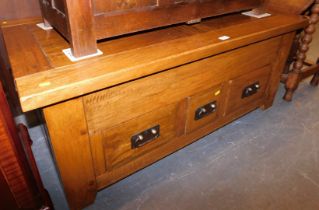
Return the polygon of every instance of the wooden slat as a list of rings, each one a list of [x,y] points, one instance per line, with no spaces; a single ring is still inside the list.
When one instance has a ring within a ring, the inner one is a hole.
[[[272,17],[259,20],[253,19],[249,19],[241,24],[229,25],[225,28],[219,28],[215,30],[213,26],[208,32],[162,42],[113,54],[109,54],[84,61],[60,67],[30,75],[25,71],[24,76],[20,77],[15,76],[18,91],[20,96],[20,100],[23,110],[27,111],[45,106],[88,93],[151,74],[170,68],[223,52],[255,42],[263,40],[304,27],[308,23],[305,19],[295,16],[289,16],[277,15]],[[224,43],[217,38],[222,35],[227,35],[232,38]],[[16,44],[12,41],[6,43],[15,49]],[[6,31],[4,36],[8,37],[11,35],[11,31]],[[19,57],[13,54],[9,56],[15,60]],[[14,72],[21,72],[16,67],[12,67]],[[235,15],[233,19],[240,17]]]

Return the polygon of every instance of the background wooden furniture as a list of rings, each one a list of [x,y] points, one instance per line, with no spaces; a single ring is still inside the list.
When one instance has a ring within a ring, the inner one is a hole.
[[[44,188],[32,153],[31,146],[32,142],[28,134],[26,127],[21,124],[16,126],[14,121],[1,84],[0,84],[0,187],[1,199],[0,208],[3,210],[28,209],[54,209],[47,191]]]
[[[291,101],[293,96],[294,91],[298,88],[300,81],[312,75],[314,75],[311,81],[311,85],[318,86],[319,82],[319,58],[317,62],[318,63],[310,64],[306,62],[306,54],[309,50],[309,46],[312,40],[312,36],[316,29],[316,25],[319,21],[319,1],[316,0],[314,4],[311,9],[309,16],[309,23],[308,27],[304,31],[304,33],[300,35],[300,40],[296,43],[299,45],[297,53],[295,59],[289,59],[288,61],[294,61],[291,71],[288,66],[285,73],[289,70],[288,77],[283,78],[284,81],[286,81],[286,93],[284,97],[285,101]],[[309,66],[306,69],[305,66]]]
[[[68,48],[68,43],[55,31],[44,31],[35,26],[34,22],[22,24],[12,23],[1,25],[22,109],[26,111],[42,108],[60,174],[71,209],[80,209],[92,203],[98,190],[103,188],[179,149],[250,111],[259,107],[266,108],[271,106],[279,84],[280,76],[295,35],[295,31],[306,26],[307,21],[301,17],[278,14],[261,20],[236,14],[207,20],[195,25],[182,25],[146,32],[98,43],[98,47],[105,53],[101,56],[73,63],[64,56],[62,49]],[[144,140],[149,138],[154,141],[140,143],[137,138],[141,139],[140,134]],[[218,38],[224,35],[230,36],[230,40],[222,41]]]
[[[202,18],[254,8],[261,5],[262,0],[247,0],[243,1],[237,0],[207,0],[203,1],[193,0],[130,0],[116,1],[94,0],[84,0],[80,1],[70,0],[41,0],[40,2],[43,16],[45,21],[57,29],[71,44],[72,50],[75,57],[79,57],[96,53],[97,49],[96,41],[102,39],[143,30],[184,22],[196,22]]]

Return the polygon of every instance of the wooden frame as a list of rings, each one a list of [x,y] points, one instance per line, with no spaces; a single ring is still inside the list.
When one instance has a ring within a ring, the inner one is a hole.
[[[185,22],[196,20],[207,17],[249,9],[260,6],[263,0],[248,0],[244,1],[234,0],[203,1],[195,0],[158,0],[154,1],[150,0],[145,1],[139,0],[134,1],[130,0],[123,1],[121,5],[112,5],[112,1],[96,0],[40,0],[41,9],[43,14],[44,22],[50,24],[62,34],[70,43],[74,57],[80,57],[96,53],[97,49],[96,41],[102,39],[143,30]]]

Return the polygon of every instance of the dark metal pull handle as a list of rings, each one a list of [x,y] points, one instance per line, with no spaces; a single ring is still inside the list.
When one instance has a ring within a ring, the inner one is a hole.
[[[199,120],[215,112],[217,108],[217,102],[215,101],[213,102],[212,102],[203,106],[198,108],[195,112],[195,120]]]
[[[157,125],[153,127],[135,135],[131,137],[131,143],[132,149],[134,149],[142,146],[149,142],[154,140],[158,138],[160,135],[160,125]]]
[[[260,84],[261,83],[257,82],[253,84],[248,86],[245,88],[244,89],[242,94],[242,98],[245,98],[253,95],[257,93],[260,88]]]

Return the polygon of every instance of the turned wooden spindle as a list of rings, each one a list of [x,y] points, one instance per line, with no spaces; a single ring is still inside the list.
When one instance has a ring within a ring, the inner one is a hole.
[[[302,72],[303,66],[306,59],[306,53],[308,52],[310,43],[312,42],[312,37],[316,29],[316,25],[319,21],[319,0],[316,0],[311,10],[311,14],[309,20],[309,24],[304,31],[304,35],[303,36],[299,47],[297,55],[297,59],[293,65],[293,69],[291,73],[290,72],[286,83],[286,93],[284,97],[284,100],[289,101],[291,101],[294,93],[295,91],[298,87],[300,80],[300,75]],[[316,82],[316,77],[318,81],[318,75],[316,75],[313,80],[313,84],[317,83]]]

